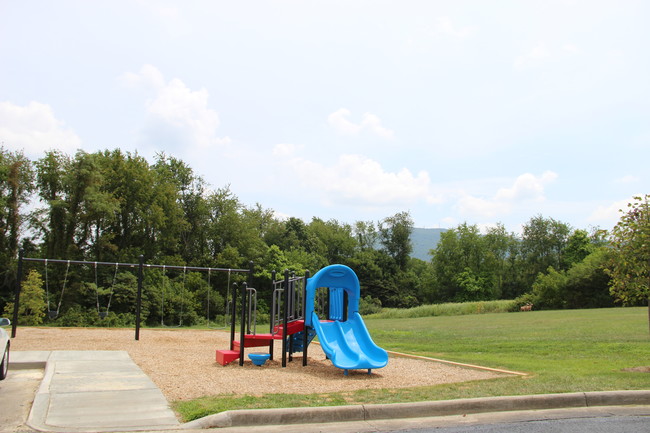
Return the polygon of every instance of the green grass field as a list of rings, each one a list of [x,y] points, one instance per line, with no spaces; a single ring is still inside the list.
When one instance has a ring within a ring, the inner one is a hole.
[[[572,392],[583,391],[650,389],[650,373],[622,371],[632,367],[650,366],[650,336],[648,332],[647,308],[617,308],[610,309],[545,311],[452,316],[425,317],[410,319],[367,319],[366,323],[375,342],[380,346],[389,350],[529,373],[523,377],[509,377],[484,381],[394,390],[368,390],[342,394],[280,395],[234,397],[230,396],[208,397],[187,402],[179,402],[174,406],[186,420],[226,410],[265,407],[290,407],[344,404],[403,402],[489,396]]]

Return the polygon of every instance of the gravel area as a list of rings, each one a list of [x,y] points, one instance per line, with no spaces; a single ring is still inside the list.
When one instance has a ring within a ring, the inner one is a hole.
[[[498,373],[454,366],[432,361],[391,356],[387,366],[368,375],[366,370],[353,370],[347,377],[327,360],[318,344],[310,344],[308,354],[308,366],[302,368],[302,354],[296,354],[293,361],[285,368],[281,368],[281,352],[276,349],[273,360],[261,367],[255,366],[247,359],[243,367],[236,361],[224,367],[215,362],[215,349],[228,349],[230,332],[219,330],[141,329],[139,342],[134,340],[134,329],[72,328],[40,328],[24,327],[18,329],[16,338],[12,340],[12,350],[126,350],[131,357],[156,384],[170,401],[190,399],[211,395],[226,394],[238,394],[259,395],[270,393],[320,393],[385,388],[400,388],[487,379],[502,376]],[[265,351],[263,347],[248,349],[246,351]]]

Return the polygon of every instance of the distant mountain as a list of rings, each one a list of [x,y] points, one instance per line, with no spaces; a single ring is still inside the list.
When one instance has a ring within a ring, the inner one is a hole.
[[[411,237],[411,241],[413,246],[413,250],[410,256],[424,261],[428,261],[432,258],[428,253],[430,250],[435,248],[440,238],[441,234],[449,229],[431,228],[414,228]]]

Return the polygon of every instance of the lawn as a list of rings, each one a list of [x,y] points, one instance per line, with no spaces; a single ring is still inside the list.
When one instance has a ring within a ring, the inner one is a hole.
[[[426,317],[410,319],[367,319],[366,323],[375,342],[382,347],[389,350],[529,373],[523,377],[513,377],[456,384],[393,390],[370,390],[336,394],[252,396],[241,397],[229,396],[210,397],[174,404],[176,408],[186,420],[225,410],[264,407],[291,407],[339,404],[386,403],[488,396],[575,392],[584,391],[650,389],[650,373],[622,371],[627,368],[650,366],[650,342],[647,308],[614,308],[608,309],[548,311]]]
[[[462,385],[448,394],[448,397],[527,394],[561,392],[633,389],[650,389],[650,374],[621,371],[629,367],[650,366],[650,336],[648,332],[647,313],[646,308],[616,308],[610,309],[544,311],[457,316],[445,316],[403,320],[383,319],[367,321],[373,339],[381,346],[396,351],[530,373],[528,377]]]

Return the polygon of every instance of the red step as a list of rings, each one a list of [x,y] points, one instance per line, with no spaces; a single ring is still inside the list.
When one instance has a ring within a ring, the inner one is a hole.
[[[216,350],[216,362],[224,366],[235,360],[239,358],[239,350]]]

